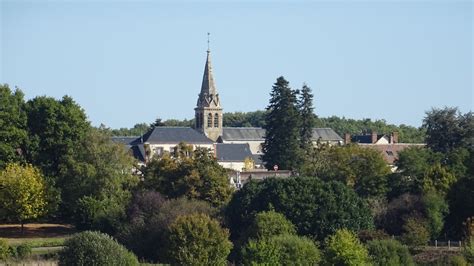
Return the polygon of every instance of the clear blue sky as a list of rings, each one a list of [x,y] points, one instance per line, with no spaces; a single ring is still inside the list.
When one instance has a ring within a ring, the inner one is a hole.
[[[28,99],[42,94],[59,98],[66,94],[72,96],[84,109],[94,125],[102,123],[113,128],[130,127],[139,122],[152,122],[156,118],[192,118],[201,83],[207,47],[206,34],[211,31],[211,47],[215,79],[225,112],[262,110],[268,103],[271,87],[278,76],[285,76],[293,88],[300,88],[304,81],[314,90],[316,114],[323,117],[334,115],[356,118],[386,119],[390,123],[420,126],[426,110],[432,107],[457,106],[464,112],[473,110],[473,3],[469,1],[442,0],[428,1],[298,1],[219,2],[133,1],[16,1],[0,0],[0,51],[0,83],[21,87]]]

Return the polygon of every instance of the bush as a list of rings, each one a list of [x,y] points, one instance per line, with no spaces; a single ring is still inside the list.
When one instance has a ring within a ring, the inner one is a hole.
[[[411,247],[419,246],[423,246],[427,244],[430,238],[430,235],[426,221],[420,218],[415,217],[411,217],[407,219],[407,220],[403,228],[405,232],[402,236],[402,242],[407,245]]]
[[[471,239],[465,247],[464,246],[463,253],[468,262],[471,262],[469,263],[474,264],[474,239]]]
[[[326,245],[324,255],[325,259],[325,263],[329,265],[369,265],[371,264],[367,249],[363,245],[354,233],[346,229],[337,230],[335,234],[328,237],[325,242]]]
[[[184,265],[223,265],[227,264],[227,259],[233,244],[228,240],[229,234],[227,229],[222,229],[218,222],[203,214],[193,214],[191,215],[178,217],[175,222],[169,226],[168,253],[171,264]]]
[[[138,265],[138,261],[135,255],[127,250],[113,239],[113,238],[103,233],[90,231],[84,231],[73,236],[73,237],[65,241],[65,248],[61,251],[59,259],[59,265],[134,265]]]
[[[403,245],[399,242],[395,240],[389,239],[384,240],[375,240],[367,242],[367,248],[371,257],[375,265],[385,266],[410,265],[415,265],[412,257],[407,247]]]
[[[257,240],[250,240],[242,250],[242,259],[244,265],[264,264],[269,265],[315,265],[319,263],[321,255],[318,249],[314,242],[307,238],[294,235],[282,234],[268,238]]]
[[[2,260],[6,260],[9,256],[9,249],[8,244],[5,239],[0,239],[0,261]]]
[[[364,243],[369,242],[367,241],[378,240],[389,239],[390,237],[385,231],[381,230],[362,230],[358,232],[358,238]]]
[[[165,242],[167,241],[168,227],[180,216],[200,213],[208,215],[212,217],[216,214],[216,210],[210,206],[210,204],[204,201],[190,200],[183,198],[163,201],[162,197],[157,192],[145,192],[135,196],[127,211],[128,215],[127,219],[128,223],[124,225],[117,237],[119,241],[132,251],[141,259],[154,262],[164,261],[166,256],[166,250]]]
[[[370,210],[365,202],[351,189],[338,181],[324,182],[316,178],[293,177],[284,179],[268,178],[262,181],[251,181],[245,184],[243,188],[235,193],[226,209],[226,217],[234,239],[238,239],[242,233],[250,226],[256,213],[272,209],[286,216],[296,227],[298,234],[308,236],[313,239],[322,240],[328,235],[333,234],[337,229],[346,228],[357,231],[363,229],[373,228],[373,221]]]
[[[296,232],[295,227],[283,214],[272,211],[266,212],[261,212],[257,214],[252,225],[249,229],[248,237],[256,239],[267,238],[278,235],[287,234],[295,234]]]
[[[26,243],[23,243],[17,246],[11,246],[9,250],[11,258],[12,257],[18,259],[24,259],[31,255],[32,251],[32,248],[30,244]]]

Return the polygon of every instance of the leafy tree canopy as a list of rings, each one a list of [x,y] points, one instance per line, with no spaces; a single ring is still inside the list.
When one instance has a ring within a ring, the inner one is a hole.
[[[326,265],[372,265],[369,254],[367,250],[354,233],[349,230],[345,229],[338,229],[334,234],[330,236],[325,240],[324,263]]]
[[[22,156],[25,151],[25,146],[27,142],[27,132],[26,127],[27,119],[25,109],[24,94],[18,89],[12,91],[7,84],[0,84],[0,169],[4,168],[7,163],[18,162],[24,161]]]
[[[284,214],[296,227],[297,233],[321,240],[338,229],[345,227],[355,230],[373,228],[373,221],[370,211],[365,202],[352,190],[340,182],[324,182],[316,178],[296,178],[292,177],[287,179],[267,178],[262,181],[251,181],[245,184],[243,188],[235,193],[226,209],[226,217],[234,238],[238,238],[241,232],[251,224],[255,215],[262,211],[272,210]]]
[[[176,198],[181,196],[185,196],[189,198],[204,200],[209,202],[215,206],[220,206],[229,200],[232,192],[227,176],[226,170],[218,164],[215,158],[205,149],[198,149],[191,155],[184,150],[178,148],[177,151],[178,156],[171,156],[167,154],[159,158],[153,160],[146,166],[145,175],[144,187],[148,189],[153,189],[170,198]]]
[[[44,182],[43,177],[39,170],[31,165],[22,166],[16,163],[14,164],[7,164],[6,168],[0,172],[0,213],[11,220],[21,223],[23,229],[23,224],[26,220],[38,218],[40,216],[44,214],[46,205],[45,183]]]
[[[168,253],[170,261],[174,264],[181,265],[223,265],[227,264],[227,258],[233,245],[228,239],[229,235],[228,230],[221,228],[218,222],[203,214],[194,214],[178,217],[170,226],[168,240]]]

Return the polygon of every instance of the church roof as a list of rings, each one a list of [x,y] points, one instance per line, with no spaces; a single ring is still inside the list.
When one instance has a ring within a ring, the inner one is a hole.
[[[257,141],[264,139],[265,135],[265,129],[257,127],[225,127],[224,126],[223,131],[222,139],[226,141],[237,141],[241,140],[246,141],[252,140]]]
[[[185,142],[191,144],[211,144],[215,143],[204,135],[197,131],[192,128],[186,127],[156,127],[143,135],[143,141],[152,144],[172,144],[181,142]],[[134,144],[139,144],[136,142],[141,142],[141,138],[137,138],[134,142]]]
[[[263,141],[265,137],[265,129],[257,127],[224,127],[223,132],[222,139],[225,141]],[[313,128],[313,134],[312,139],[315,141],[319,139],[323,141],[344,141],[335,131],[330,128]]]
[[[329,128],[313,128],[313,130],[312,139],[315,141],[319,139],[320,139],[323,141],[343,141],[343,140],[333,129]]]
[[[253,157],[250,149],[249,144],[224,144],[218,143],[220,144],[216,144],[216,157],[218,161],[223,162],[243,162],[247,157],[251,158]]]

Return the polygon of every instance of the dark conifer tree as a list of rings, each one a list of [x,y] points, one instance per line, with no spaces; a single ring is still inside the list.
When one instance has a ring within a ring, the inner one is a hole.
[[[262,158],[267,169],[273,169],[274,165],[278,165],[279,169],[298,170],[301,163],[300,134],[300,127],[301,123],[297,103],[297,92],[293,90],[289,87],[289,82],[284,79],[284,77],[279,77],[274,85],[272,89],[270,102],[266,109],[265,126],[266,133],[265,140],[263,147],[264,154]]]
[[[306,151],[312,147],[312,139],[313,129],[315,126],[316,121],[315,120],[313,102],[313,96],[311,90],[311,88],[304,84],[301,91],[300,90],[300,95],[298,103],[298,107],[301,119],[301,129],[300,133],[301,137],[300,142],[301,148]]]

